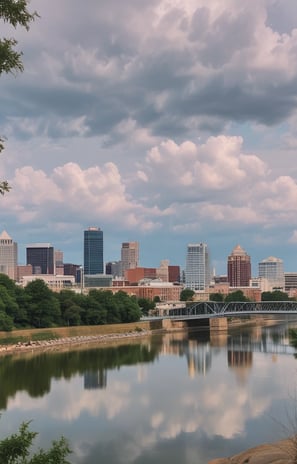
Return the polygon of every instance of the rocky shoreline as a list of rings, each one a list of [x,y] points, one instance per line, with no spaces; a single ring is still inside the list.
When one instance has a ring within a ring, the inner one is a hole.
[[[295,464],[296,462],[297,451],[296,446],[296,438],[293,437],[288,439],[269,444],[263,444],[250,449],[228,458],[214,459],[207,464]]]
[[[10,354],[22,352],[26,352],[40,349],[61,348],[66,346],[79,345],[89,343],[101,343],[105,344],[120,340],[140,338],[151,334],[151,331],[147,330],[143,330],[141,331],[132,331],[120,333],[101,334],[95,335],[77,336],[35,341],[21,342],[14,344],[4,345],[0,345],[0,354]]]

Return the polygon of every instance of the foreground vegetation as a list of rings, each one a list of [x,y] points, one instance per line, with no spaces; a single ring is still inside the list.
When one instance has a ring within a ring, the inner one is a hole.
[[[54,292],[41,280],[32,281],[24,288],[17,285],[4,274],[0,274],[0,331],[10,331],[16,328],[24,328],[28,327],[41,328],[64,326],[93,325],[126,323],[138,321],[143,313],[141,308],[146,306],[143,301],[120,291],[115,294],[108,290],[91,290],[88,295],[78,294],[71,290],[63,290],[59,293]]]
[[[41,449],[36,453],[30,457],[30,450],[37,433],[29,430],[29,422],[20,425],[18,432],[0,441],[0,462],[10,464],[69,464],[66,458],[71,451],[68,444],[67,440],[63,437],[56,441],[53,441],[49,450],[45,450]]]

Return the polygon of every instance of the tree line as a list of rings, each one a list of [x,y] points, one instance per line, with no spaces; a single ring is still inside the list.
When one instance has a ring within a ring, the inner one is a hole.
[[[209,294],[210,301],[223,302],[247,302],[252,301],[244,295],[243,290],[236,290],[226,295],[218,292]],[[261,297],[261,301],[296,301],[297,298],[289,297],[287,293],[277,289],[276,290],[270,291],[262,292]],[[194,297],[195,293],[194,291],[188,288],[184,288],[181,293],[180,298],[181,301],[192,301]]]
[[[145,300],[130,296],[121,290],[114,294],[109,290],[92,289],[87,296],[67,289],[58,293],[53,291],[45,284],[43,280],[37,279],[29,283],[24,288],[19,286],[5,274],[0,274],[0,330],[9,331],[15,328],[24,328],[28,327],[39,328],[55,327],[60,326],[93,325],[136,322],[146,311],[147,306],[152,305]]]

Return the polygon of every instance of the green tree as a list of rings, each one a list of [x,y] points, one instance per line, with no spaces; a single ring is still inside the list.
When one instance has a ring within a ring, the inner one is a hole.
[[[0,301],[3,303],[4,307],[6,313],[14,319],[17,314],[19,309],[14,296],[14,298],[8,293],[7,289],[0,284]]]
[[[106,319],[107,315],[106,310],[100,301],[97,300],[94,296],[94,291],[92,290],[89,295],[85,297],[87,302],[87,309],[85,319],[86,317],[86,324],[89,325],[101,325],[106,324]]]
[[[0,3],[0,18],[4,23],[8,23],[15,28],[19,26],[23,27],[27,30],[29,30],[30,23],[38,16],[36,12],[30,13],[28,9],[28,0],[2,0]],[[23,72],[22,52],[18,52],[16,48],[18,41],[14,38],[9,38],[5,37],[0,39],[0,75],[3,73],[10,73],[14,74],[19,71]],[[0,181],[0,194],[3,194],[11,189],[7,181]],[[0,137],[0,154],[4,148],[4,141],[3,137]]]
[[[250,301],[244,294],[241,289],[228,294],[225,298],[225,302],[246,302]]]
[[[222,293],[216,292],[218,293],[211,293],[209,296],[210,301],[219,302],[224,302],[224,295]]]
[[[65,322],[70,326],[77,326],[81,324],[81,319],[80,315],[81,309],[80,307],[74,304],[73,304],[67,308],[64,313],[63,317]]]
[[[195,293],[194,291],[188,288],[186,288],[182,290],[180,294],[180,301],[192,301],[193,297]]]
[[[290,299],[287,293],[279,290],[277,290],[270,292],[271,291],[263,292],[262,292],[261,296],[261,300],[264,301],[286,301],[290,300]]]
[[[147,316],[150,310],[155,309],[156,305],[155,301],[145,298],[139,298],[138,300],[138,304],[141,310],[143,315]]]
[[[29,325],[28,323],[28,319],[27,310],[29,301],[28,296],[25,292],[23,287],[17,286],[16,287],[16,302],[18,305],[18,312],[14,319],[14,323],[16,327],[25,327]]]
[[[23,292],[23,289],[17,286],[14,281],[4,274],[0,274],[0,309],[10,316],[13,323],[16,327],[23,326],[27,324],[26,308],[21,301],[21,306],[19,303],[21,300],[19,298]],[[3,317],[0,318],[3,320]]]
[[[11,317],[5,313],[6,312],[0,309],[0,331],[12,331],[12,330],[14,326],[12,317]]]
[[[114,299],[117,307],[119,308],[121,316],[121,322],[126,323],[131,322],[135,322],[139,320],[142,314],[139,306],[136,299],[130,297],[127,293],[122,291],[118,291],[114,296]]]
[[[0,273],[0,285],[6,288],[10,295],[14,297],[16,293],[17,288],[18,288],[13,280],[9,278],[6,274]]]
[[[81,325],[81,319],[82,307],[78,304],[79,300],[76,294],[71,290],[63,290],[56,295],[60,303],[60,306],[62,319],[66,325]]]
[[[71,464],[65,459],[71,452],[67,440],[63,437],[56,441],[53,441],[50,449],[46,451],[41,449],[30,457],[30,449],[37,434],[37,433],[29,430],[29,422],[20,425],[18,432],[0,441],[0,462],[4,464]]]
[[[55,294],[48,287],[43,280],[37,279],[27,284],[25,288],[25,292],[28,297],[28,307],[27,312],[30,325],[38,328],[45,327],[49,327],[61,324],[61,314],[59,301]]]

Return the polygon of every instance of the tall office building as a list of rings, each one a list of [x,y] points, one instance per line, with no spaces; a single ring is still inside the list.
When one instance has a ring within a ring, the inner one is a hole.
[[[12,238],[8,234],[5,230],[0,235],[0,273],[3,273],[13,280],[17,280],[17,243],[13,242]]]
[[[125,276],[125,271],[129,269],[134,269],[138,267],[139,267],[139,243],[135,241],[133,242],[126,242],[122,243],[121,253],[122,271],[122,276]]]
[[[239,245],[237,245],[228,257],[227,270],[228,280],[230,287],[244,287],[249,286],[249,282],[251,278],[251,262],[250,257],[243,248]]]
[[[273,289],[279,289],[283,291],[285,288],[285,278],[284,274],[283,261],[278,258],[271,256],[261,261],[258,265],[259,277],[267,279],[269,285],[271,289],[270,291],[273,291]]]
[[[185,287],[197,291],[205,290],[209,286],[210,282],[210,261],[209,252],[207,244],[203,243],[197,244],[189,244],[187,248],[186,266],[185,273]]]
[[[59,250],[55,250],[54,252],[55,266],[55,273],[58,275],[64,275],[64,270],[63,255],[63,251]]]
[[[103,246],[103,232],[100,228],[94,227],[90,227],[84,231],[84,275],[104,274]]]
[[[26,250],[26,257],[27,265],[32,264],[32,270],[33,274],[55,274],[55,269],[54,250],[53,246],[49,243],[37,243],[33,244],[27,245]]]

